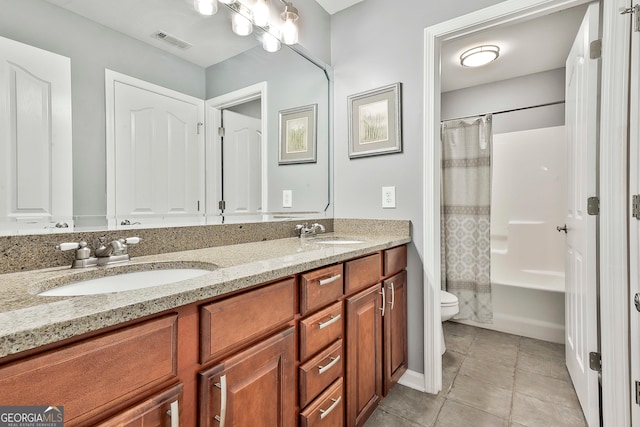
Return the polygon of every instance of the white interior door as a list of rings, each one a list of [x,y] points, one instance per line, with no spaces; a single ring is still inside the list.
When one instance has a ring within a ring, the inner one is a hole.
[[[640,406],[636,401],[635,381],[640,381],[640,310],[636,308],[634,301],[635,295],[640,293],[640,219],[630,216],[629,230],[630,234],[629,248],[630,252],[630,323],[631,379],[631,390],[632,426],[640,425]],[[633,31],[631,43],[630,100],[630,160],[629,164],[630,184],[630,195],[640,195],[640,31]],[[635,2],[636,14],[640,16],[640,2]]]
[[[589,352],[597,351],[597,338],[596,217],[587,214],[587,198],[596,195],[597,90],[598,72],[597,61],[590,59],[590,42],[598,38],[598,5],[592,4],[588,9],[566,62],[566,118],[567,140],[567,182],[568,186],[566,220],[567,235],[566,246],[566,326],[566,364],[587,421],[590,426],[599,426],[598,373],[589,369]]]
[[[228,110],[222,110],[222,120],[225,131],[222,144],[223,158],[223,199],[225,203],[224,213],[252,213],[261,212],[262,208],[262,150],[261,119]]]
[[[126,228],[133,224],[144,226],[152,224],[196,224],[204,222],[204,136],[201,128],[204,111],[204,101],[120,75],[107,84],[108,90],[112,88],[113,105],[112,142],[108,136],[108,157],[114,160],[108,166],[108,182],[113,187],[108,202],[109,219],[115,222],[112,226]]]
[[[72,162],[71,71],[69,58],[8,39],[0,37],[0,235],[49,230],[73,231],[72,212],[73,199]],[[68,228],[55,228],[58,223],[62,225],[66,224]]]

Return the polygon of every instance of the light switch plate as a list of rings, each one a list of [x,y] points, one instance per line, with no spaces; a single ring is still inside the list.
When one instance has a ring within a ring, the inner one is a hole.
[[[283,199],[282,204],[283,208],[292,208],[292,190],[283,190]]]
[[[389,186],[387,187],[382,187],[382,208],[396,208],[395,186]]]

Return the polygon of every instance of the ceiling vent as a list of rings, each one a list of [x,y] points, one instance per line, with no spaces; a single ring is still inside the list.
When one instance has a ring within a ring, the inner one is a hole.
[[[152,34],[153,38],[163,41],[180,49],[186,50],[192,47],[192,45],[186,41],[178,38],[165,32],[160,30],[159,30]]]

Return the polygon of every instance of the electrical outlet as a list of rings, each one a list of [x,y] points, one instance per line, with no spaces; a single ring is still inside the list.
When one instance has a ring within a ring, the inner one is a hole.
[[[283,196],[282,207],[285,208],[292,208],[292,190],[283,190]]]
[[[382,208],[396,208],[395,186],[390,186],[388,187],[382,187]]]

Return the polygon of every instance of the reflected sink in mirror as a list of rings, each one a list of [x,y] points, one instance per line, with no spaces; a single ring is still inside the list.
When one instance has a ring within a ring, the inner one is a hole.
[[[94,295],[134,290],[170,284],[198,277],[210,273],[213,268],[162,268],[158,269],[153,264],[149,264],[152,269],[140,271],[119,270],[114,274],[102,277],[95,277],[80,279],[86,275],[79,275],[68,277],[72,283],[66,284],[38,293],[39,296],[73,296]]]

